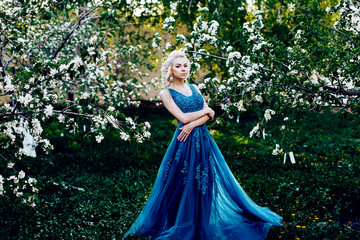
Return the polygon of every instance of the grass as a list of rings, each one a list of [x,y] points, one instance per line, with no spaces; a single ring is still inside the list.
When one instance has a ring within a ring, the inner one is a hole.
[[[4,239],[121,239],[141,211],[151,190],[158,168],[175,129],[173,118],[163,111],[155,115],[143,111],[142,119],[150,120],[152,127],[152,138],[143,144],[121,142],[111,130],[107,132],[104,142],[100,144],[80,135],[69,135],[59,138],[56,132],[57,127],[55,123],[47,131],[51,133],[50,137],[56,148],[51,155],[40,155],[37,159],[27,158],[17,164],[22,169],[28,169],[26,173],[38,179],[39,201],[35,209],[14,203],[14,199],[10,197],[1,197],[0,212],[0,237]],[[294,151],[297,164],[282,163],[282,155],[276,156],[271,155],[275,142],[274,138],[256,139],[249,138],[248,134],[255,123],[253,116],[243,116],[239,123],[228,121],[212,128],[214,138],[221,150],[230,168],[245,190],[255,202],[262,206],[267,206],[284,217],[284,226],[271,228],[267,239],[354,239],[359,237],[360,199],[359,174],[360,158],[360,148],[356,138],[359,132],[359,120],[354,116],[328,112],[321,114],[315,114],[299,122],[290,138],[294,139],[297,144],[288,144],[288,149]],[[268,125],[268,133],[275,135],[278,125],[282,123],[280,118],[274,120],[273,125]]]

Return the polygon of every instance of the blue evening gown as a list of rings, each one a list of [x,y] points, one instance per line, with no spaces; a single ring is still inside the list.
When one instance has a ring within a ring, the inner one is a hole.
[[[138,235],[149,236],[153,239],[184,240],[228,240],[232,239],[247,240],[265,239],[271,225],[282,225],[282,217],[273,212],[268,208],[259,206],[250,199],[234,177],[218,147],[204,124],[193,129],[186,142],[178,142],[177,137],[183,125],[180,121],[177,129],[161,163],[156,180],[147,202],[134,224],[124,237]],[[189,85],[192,91],[192,96],[186,96],[172,89],[169,89],[171,95],[177,105],[184,113],[202,110],[204,102],[203,98],[192,85]]]

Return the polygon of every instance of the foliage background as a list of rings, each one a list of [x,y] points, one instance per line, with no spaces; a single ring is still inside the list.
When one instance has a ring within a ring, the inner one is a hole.
[[[265,103],[249,104],[247,112],[241,114],[238,119],[218,118],[217,124],[208,123],[214,137],[236,178],[253,200],[260,205],[269,207],[284,217],[284,226],[271,229],[268,239],[356,239],[359,235],[360,210],[358,205],[360,193],[359,182],[359,118],[342,107],[338,113],[326,106],[309,109],[288,107],[278,112],[266,126],[266,138],[249,138],[249,132],[263,117],[263,111],[273,103],[270,97]],[[12,158],[22,140],[0,154],[8,159],[0,161],[0,173],[5,176],[16,174],[7,167],[8,161],[16,161],[16,168],[26,170],[26,175],[37,178],[39,191],[35,209],[20,203],[14,195],[7,194],[0,197],[0,236],[4,239],[78,239],[121,239],[142,208],[151,190],[160,163],[176,126],[176,121],[162,108],[148,107],[132,108],[125,99],[111,99],[113,105],[119,104],[117,117],[123,120],[127,116],[151,122],[152,137],[143,144],[122,141],[119,131],[112,128],[102,130],[105,137],[101,144],[94,143],[94,136],[88,134],[92,122],[80,117],[76,119],[82,126],[74,133],[69,131],[53,117],[44,119],[44,136],[55,146],[50,155],[39,149],[37,158],[24,157],[21,161]],[[100,19],[92,22],[90,30],[98,33],[105,41],[103,49],[114,48],[119,55],[108,56],[98,67],[108,66],[109,82],[115,81],[126,82],[132,77],[134,85],[141,79],[129,60],[141,67],[141,72],[152,71],[160,62],[155,55],[163,56],[151,47],[151,34],[158,31],[163,38],[162,45],[173,36],[162,28],[163,22],[168,16],[176,16],[177,20],[174,26],[177,31],[189,34],[199,15],[199,6],[207,6],[209,10],[204,16],[209,20],[217,20],[221,27],[218,34],[219,39],[226,40],[238,51],[245,55],[251,47],[242,28],[243,23],[254,20],[256,16],[247,10],[247,1],[185,1],[163,1],[159,4],[148,1],[110,1],[99,8]],[[305,56],[294,54],[289,57],[301,61],[301,67],[309,74],[314,68],[325,73],[332,71],[342,63],[339,59],[350,59],[348,46],[342,46],[344,39],[313,24],[317,21],[330,26],[338,19],[339,13],[327,14],[326,7],[337,5],[338,1],[254,1],[254,8],[264,10],[262,35],[273,44],[279,61],[289,58],[284,49],[293,45],[294,36],[297,30],[313,30],[305,32],[308,43],[300,43],[311,50]],[[70,1],[70,10],[64,11],[64,5],[51,5],[50,10],[40,10],[39,15],[39,29],[55,19],[69,21],[80,16],[79,9],[85,8],[90,1]],[[217,77],[224,80],[230,76],[225,62],[203,57],[199,62],[208,73],[193,75],[198,83],[200,79]],[[62,54],[65,59],[79,55],[86,48],[90,29],[85,29],[83,33],[71,39]],[[285,144],[284,150],[295,152],[296,164],[282,163],[284,155],[272,156],[272,147],[278,142],[275,136],[281,136]],[[218,94],[217,85],[211,85],[203,91],[209,96],[218,116],[226,114],[219,106],[224,101],[224,95]],[[20,61],[8,66],[7,72],[28,79],[21,68],[24,63]],[[221,48],[206,45],[205,49],[215,55],[225,57],[230,53]],[[269,56],[253,54],[253,59],[276,65]],[[285,132],[279,129],[288,114],[292,115]],[[11,39],[15,41],[24,28],[16,25],[17,31],[12,32]],[[349,74],[355,76],[359,70],[357,63],[350,65]],[[150,10],[135,16],[133,11],[142,5]],[[143,44],[141,50],[128,53],[130,45]],[[331,56],[331,64],[323,65],[320,60]],[[301,6],[294,12],[291,8],[296,2]],[[136,89],[144,89],[130,85],[126,93]],[[43,49],[46,54],[51,55],[51,51],[45,45]],[[91,100],[95,105],[100,98],[96,97]],[[59,103],[59,108],[67,107],[65,103]],[[134,97],[139,97],[139,92],[134,91]],[[351,109],[357,112],[356,103]],[[358,37],[354,35],[353,41],[359,41]],[[333,46],[333,39],[340,45]],[[311,18],[306,17],[305,12],[311,14]],[[51,63],[44,72],[50,71]],[[292,78],[286,79],[290,85]],[[109,67],[113,61],[118,63]],[[56,34],[49,36],[50,41]],[[84,57],[89,57],[85,50]],[[2,137],[1,144],[6,144]],[[33,68],[40,73],[39,68]],[[33,114],[31,108],[28,113]]]
[[[98,145],[82,134],[58,137],[55,122],[47,129],[56,146],[53,154],[40,156],[34,161],[29,157],[20,162],[32,176],[37,177],[40,190],[38,205],[36,209],[22,205],[13,206],[13,199],[3,198],[0,207],[0,233],[3,239],[37,239],[52,238],[71,239],[75,238],[98,239],[120,239],[131,225],[141,210],[152,187],[160,163],[176,126],[176,121],[162,108],[142,108],[131,112],[142,111],[141,117],[152,123],[152,137],[143,144],[119,141],[115,131],[107,131],[106,136],[108,140]],[[299,144],[295,151],[296,165],[289,162],[283,164],[281,156],[272,156],[269,144],[272,140],[270,136],[263,140],[254,140],[246,135],[257,117],[254,111],[250,111],[239,121],[226,121],[222,127],[212,129],[212,135],[219,146],[232,171],[244,189],[254,201],[263,206],[267,206],[284,217],[284,226],[271,229],[268,239],[335,239],[354,239],[358,237],[360,209],[358,205],[360,193],[359,183],[360,159],[360,148],[358,144],[359,118],[351,114],[344,115],[329,111],[320,114],[316,113],[302,121],[297,132],[292,133],[291,137],[298,138]],[[3,163],[1,169],[6,167]]]

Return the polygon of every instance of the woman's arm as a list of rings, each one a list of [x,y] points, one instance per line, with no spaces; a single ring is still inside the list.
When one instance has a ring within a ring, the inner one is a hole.
[[[171,114],[175,116],[178,120],[184,124],[186,124],[193,121],[198,119],[205,115],[208,115],[213,116],[213,112],[214,112],[211,108],[207,107],[202,109],[202,110],[194,112],[184,113],[181,110],[176,104],[172,98],[168,90],[162,90],[159,95],[164,105]]]
[[[209,115],[205,115],[187,124],[180,128],[178,129],[181,130],[181,131],[177,139],[180,141],[186,141],[187,138],[194,128],[203,124],[207,122],[210,118],[210,116]],[[204,99],[204,104],[203,109],[208,108],[208,105]],[[199,89],[196,85],[193,85],[200,94],[201,94],[200,90]],[[215,114],[215,113],[216,112],[212,113]],[[214,117],[213,115],[212,118]]]
[[[194,128],[203,124],[207,122],[210,118],[208,115],[205,115],[200,118],[196,120],[184,125],[184,126],[178,129],[181,130],[181,131],[177,139],[180,141],[186,141],[187,138]]]

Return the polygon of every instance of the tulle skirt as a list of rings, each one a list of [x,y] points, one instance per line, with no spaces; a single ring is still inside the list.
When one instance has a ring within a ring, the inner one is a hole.
[[[216,143],[211,136],[205,125],[194,128],[185,142],[178,142],[177,137],[183,124],[180,123],[162,161],[152,190],[145,206],[130,230],[123,236],[136,235],[149,236],[153,239],[190,240],[220,240],[233,239],[250,240],[265,239],[271,225],[282,225],[282,217],[265,207],[260,207],[249,198],[237,181],[230,170]]]

